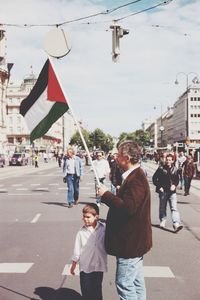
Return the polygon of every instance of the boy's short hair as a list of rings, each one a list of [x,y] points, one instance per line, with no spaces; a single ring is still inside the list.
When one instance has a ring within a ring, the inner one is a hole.
[[[86,204],[83,208],[82,212],[84,213],[82,214],[86,213],[90,213],[94,216],[99,215],[99,209],[98,205],[94,203],[89,203],[91,204]]]

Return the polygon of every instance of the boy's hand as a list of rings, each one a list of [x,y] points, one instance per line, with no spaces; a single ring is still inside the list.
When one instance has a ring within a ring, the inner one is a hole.
[[[71,266],[70,269],[70,273],[73,275],[75,275],[75,271],[76,265],[77,263],[74,261],[73,261]]]

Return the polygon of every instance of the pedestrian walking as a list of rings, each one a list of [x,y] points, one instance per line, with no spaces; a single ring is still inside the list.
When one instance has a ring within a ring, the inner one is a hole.
[[[146,177],[140,166],[141,151],[137,143],[130,141],[126,141],[119,145],[117,161],[120,167],[124,170],[122,184],[116,195],[109,192],[105,186],[100,186],[99,190],[99,194],[101,197],[101,201],[109,207],[106,224],[105,245],[107,253],[113,256],[116,256],[117,265],[116,270],[116,277],[115,282],[120,299],[133,300],[146,300],[146,291],[143,270],[143,255],[148,252],[152,246],[152,235],[150,211],[150,188]]]
[[[77,156],[76,156],[73,148],[69,148],[65,157],[63,168],[64,176],[63,181],[66,182],[68,187],[67,198],[68,207],[70,208],[74,206],[73,205],[78,203],[79,195],[79,183],[80,179],[83,174],[83,167],[82,160]]]
[[[184,196],[190,195],[189,194],[190,188],[192,179],[193,179],[195,172],[195,167],[192,156],[190,155],[188,155],[182,166],[183,171],[184,185]]]
[[[166,157],[165,164],[157,169],[152,178],[153,183],[156,187],[156,191],[159,195],[159,212],[160,226],[161,228],[165,228],[166,224],[167,214],[167,204],[169,201],[169,204],[171,212],[171,216],[173,224],[174,231],[176,232],[180,231],[183,227],[180,223],[181,223],[180,219],[180,215],[177,208],[177,201],[176,188],[179,182],[178,170],[177,169],[174,165],[173,155],[169,153]]]
[[[177,158],[176,165],[176,166],[178,170],[179,179],[180,189],[182,190],[184,186],[183,170],[183,163],[185,162],[186,158],[186,157],[183,151],[180,151]]]
[[[96,158],[93,162],[93,165],[95,169],[100,183],[104,184],[104,182],[106,178],[109,174],[110,173],[110,169],[108,161],[104,158],[103,153],[102,151],[98,151],[96,154]],[[96,198],[96,202],[99,206],[100,204],[100,197],[99,197],[97,192],[98,188],[97,181],[95,177],[95,186]],[[92,171],[92,168],[91,169]]]
[[[34,156],[34,160],[35,168],[38,168],[39,167],[38,162],[39,162],[39,158],[38,154],[35,154]]]
[[[111,192],[116,195],[116,191],[120,188],[122,181],[122,174],[123,172],[119,167],[117,163],[117,153],[113,153],[110,158],[110,164],[109,162],[110,168],[110,173],[109,178],[111,182]]]
[[[75,268],[79,262],[80,278],[80,283],[83,300],[103,300],[102,291],[103,272],[107,272],[107,255],[105,249],[104,243],[105,233],[105,224],[99,221],[99,207],[94,203],[89,204],[85,205],[82,211],[83,215],[84,226],[79,230],[76,236],[74,250],[70,272],[73,276],[75,273]]]

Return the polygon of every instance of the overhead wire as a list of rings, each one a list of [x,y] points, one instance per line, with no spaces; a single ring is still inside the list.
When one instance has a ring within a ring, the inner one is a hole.
[[[135,0],[133,1],[132,1],[116,7],[114,8],[108,9],[105,11],[93,14],[87,16],[74,19],[58,23],[44,24],[22,24],[2,23],[0,25],[14,27],[26,27],[24,28],[33,27],[48,27],[52,26],[57,27],[65,25],[71,23],[77,22],[91,18],[98,17],[96,16],[103,15],[107,15],[113,13],[113,12],[136,3],[139,2],[144,1],[142,0]],[[136,12],[117,19],[114,21],[120,21],[129,17],[148,11],[156,8],[160,6],[166,5],[173,1],[174,0],[167,0],[160,3],[157,3],[159,4],[147,8]],[[87,22],[89,23],[85,23],[88,25],[95,24],[91,22]],[[99,22],[94,22],[97,23]]]

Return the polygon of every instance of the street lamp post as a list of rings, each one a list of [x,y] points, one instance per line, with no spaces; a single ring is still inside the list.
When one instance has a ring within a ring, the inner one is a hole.
[[[188,107],[189,103],[188,95],[189,81],[189,75],[195,75],[195,77],[192,81],[196,83],[199,83],[198,76],[198,74],[194,72],[184,73],[186,72],[180,72],[178,73],[177,73],[175,82],[173,83],[178,84],[179,84],[178,77],[180,75],[184,75],[186,78],[186,121],[185,119],[186,125],[186,139],[189,138],[189,111]]]
[[[163,144],[163,132],[165,129],[163,125],[163,108],[161,103],[160,105],[160,128],[159,126],[160,134],[160,145],[162,148]],[[157,148],[157,120],[155,120],[154,128],[155,140],[155,148]],[[154,109],[156,109],[156,106],[154,106]]]

